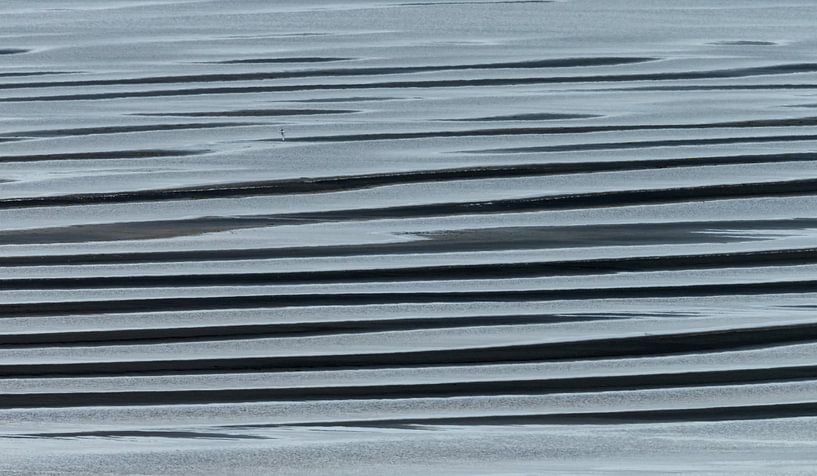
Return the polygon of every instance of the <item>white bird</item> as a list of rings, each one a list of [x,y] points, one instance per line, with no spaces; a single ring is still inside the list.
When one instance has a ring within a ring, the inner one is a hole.
[[[285,132],[283,128],[280,128],[281,140],[284,141],[286,140],[285,136]]]

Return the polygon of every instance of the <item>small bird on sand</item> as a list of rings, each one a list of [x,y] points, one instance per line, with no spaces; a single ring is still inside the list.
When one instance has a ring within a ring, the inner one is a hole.
[[[285,136],[285,132],[283,128],[280,128],[281,140],[284,141],[286,140]]]

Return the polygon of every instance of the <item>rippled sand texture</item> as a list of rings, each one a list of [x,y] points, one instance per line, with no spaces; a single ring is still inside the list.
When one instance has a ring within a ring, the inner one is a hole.
[[[812,0],[611,1],[179,0],[3,0],[0,14],[0,473],[293,474],[434,474],[659,472],[761,474],[813,469],[817,461],[817,13]]]

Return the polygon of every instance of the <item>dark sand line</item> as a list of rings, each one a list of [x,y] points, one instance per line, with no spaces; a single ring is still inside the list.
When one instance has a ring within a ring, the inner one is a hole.
[[[109,241],[162,239],[241,229],[262,227],[272,222],[264,217],[239,217],[233,218],[205,217],[193,219],[135,222],[126,222],[102,224],[77,225],[61,227],[20,230],[0,231],[0,245],[19,244],[74,243]]]
[[[782,135],[778,136],[738,137],[699,139],[664,140],[599,143],[587,143],[562,145],[488,149],[462,151],[466,153],[481,154],[509,154],[555,152],[562,152],[633,149],[664,147],[715,145],[753,143],[790,142],[813,141],[817,140],[817,135]]]
[[[176,124],[156,124],[146,125],[124,126],[95,127],[66,129],[55,129],[41,130],[21,131],[4,133],[3,136],[12,138],[41,137],[62,137],[125,133],[163,131],[194,129],[203,129],[252,126],[261,125],[260,123],[238,122],[225,122],[221,123],[198,123]]]
[[[482,202],[461,202],[398,206],[381,208],[323,211],[283,214],[263,217],[254,226],[269,226],[376,220],[422,218],[428,217],[528,212],[537,211],[619,207],[626,206],[756,198],[807,196],[817,194],[817,178],[779,182],[765,182],[649,190],[634,190],[534,197],[515,199],[494,200]],[[60,197],[44,197],[40,198],[12,199],[0,200],[0,209],[9,209],[52,205],[71,205],[76,203],[60,201]],[[7,231],[5,244],[11,243],[14,238]]]
[[[674,373],[524,380],[475,381],[445,383],[310,387],[256,388],[244,389],[86,392],[52,393],[0,394],[0,409],[108,406],[180,405],[279,401],[352,400],[378,400],[518,395],[543,395],[561,393],[588,393],[734,385],[753,385],[757,384],[816,380],[817,366],[788,367]],[[50,437],[57,434],[45,433]]]
[[[817,366],[788,367],[674,373],[524,380],[474,381],[443,383],[308,387],[251,388],[246,389],[138,391],[0,394],[0,409],[110,406],[182,405],[278,401],[353,400],[379,400],[489,396],[543,395],[561,393],[588,393],[734,385],[746,385],[817,380]],[[45,433],[52,437],[63,434]]]
[[[357,58],[345,57],[280,57],[276,58],[252,58],[205,62],[201,62],[198,64],[265,64],[310,63],[334,62],[355,60]]]
[[[60,153],[33,155],[0,156],[0,163],[32,162],[45,161],[84,160],[101,160],[151,158],[176,157],[198,155],[209,152],[209,150],[181,150],[159,149],[144,149],[140,150],[126,150],[72,153]]]
[[[466,426],[547,425],[603,425],[702,422],[752,420],[813,417],[817,415],[817,402],[802,403],[714,407],[698,408],[643,410],[549,414],[488,415],[484,416],[452,417],[438,417],[365,420],[340,420],[320,422],[299,422],[278,424],[236,425],[227,428],[294,427],[361,427],[398,428],[447,425]]]
[[[309,322],[192,327],[126,329],[103,331],[87,331],[11,334],[0,334],[0,346],[8,348],[80,347],[215,341],[268,338],[280,338],[407,331],[434,329],[451,329],[469,327],[485,327],[567,323],[638,318],[643,315],[607,314],[554,314],[549,315],[460,316],[456,317],[388,319],[348,321]]]
[[[534,121],[557,120],[586,119],[603,117],[602,116],[593,114],[571,114],[549,113],[529,113],[525,114],[518,114],[472,118],[452,119],[447,119],[444,121],[463,122],[496,121]]]
[[[508,4],[537,4],[554,3],[554,0],[503,0],[481,1],[451,1],[429,2],[421,2],[401,3],[396,5],[401,7],[412,6],[433,6],[456,5],[485,5]]]
[[[266,181],[213,184],[202,186],[120,192],[92,193],[30,198],[36,205],[28,206],[48,206],[52,203],[59,206],[108,203],[127,203],[147,201],[180,200],[313,193],[322,193],[357,190],[401,184],[467,180],[527,177],[676,168],[788,162],[809,162],[817,160],[817,153],[786,153],[776,154],[623,161],[544,163],[474,167],[328,177],[312,177]],[[0,157],[0,161],[18,161]],[[0,199],[0,209],[4,201],[13,199]],[[21,205],[19,199],[12,203]],[[87,158],[78,154],[78,158]]]
[[[545,196],[514,199],[506,199],[475,202],[458,202],[362,209],[356,209],[302,213],[281,214],[276,216],[282,224],[293,225],[299,222],[306,223],[359,221],[389,219],[402,219],[447,216],[529,212],[536,211],[621,207],[628,206],[755,198],[787,197],[817,195],[817,179],[807,179],[777,182],[762,182],[646,190],[633,190]],[[0,208],[5,204],[0,200]]]
[[[0,318],[133,313],[235,309],[253,309],[290,307],[359,306],[405,304],[500,302],[525,302],[571,300],[633,299],[680,297],[704,297],[734,295],[797,294],[817,292],[817,280],[711,284],[698,285],[582,288],[547,290],[425,292],[408,292],[268,294],[236,296],[155,298],[108,300],[8,303],[0,304]]]
[[[125,437],[130,438],[161,438],[184,439],[270,439],[266,437],[251,435],[238,435],[226,433],[182,431],[148,430],[98,430],[100,431],[35,433],[8,435],[0,436],[0,438],[26,439],[65,438],[121,438]]]
[[[309,70],[265,72],[225,73],[111,79],[107,80],[73,80],[61,81],[0,84],[1,89],[98,86],[119,85],[167,84],[178,83],[211,82],[255,81],[281,79],[340,77],[373,76],[451,71],[513,69],[562,68],[593,66],[622,65],[653,61],[657,58],[643,57],[589,57],[587,58],[571,58],[536,60],[514,62],[447,65],[350,68],[317,69]],[[793,65],[783,65],[779,68],[797,68]],[[801,68],[808,68],[815,65],[797,65]]]
[[[774,42],[768,41],[744,40],[737,40],[735,41],[720,41],[708,43],[709,45],[724,46],[775,46],[779,44]]]
[[[705,91],[738,90],[808,90],[817,88],[817,84],[799,83],[801,84],[764,84],[742,85],[689,85],[667,86],[651,86],[631,87],[600,89],[596,89],[596,91],[660,91]]]
[[[71,74],[75,74],[79,72],[73,71],[34,71],[32,72],[6,72],[0,73],[0,78],[5,77],[20,77],[39,76],[52,75]],[[11,84],[18,84],[18,83],[13,83]],[[25,83],[19,83],[20,85]]]
[[[0,290],[29,290],[184,287],[280,285],[416,281],[435,281],[489,279],[493,280],[541,277],[589,275],[644,272],[756,267],[773,266],[797,266],[817,263],[817,248],[806,249],[671,256],[652,256],[646,257],[539,262],[385,268],[352,269],[296,272],[138,275],[85,277],[0,279]]]
[[[4,48],[0,49],[0,55],[6,55],[21,54],[30,52],[32,50],[17,48]]]
[[[249,109],[246,110],[199,112],[150,113],[137,113],[132,115],[139,116],[162,117],[268,117],[291,116],[314,115],[345,114],[356,113],[360,112],[359,110],[337,109]]]
[[[610,82],[653,81],[666,81],[696,79],[723,79],[813,72],[817,70],[817,63],[802,63],[750,68],[741,68],[725,70],[662,73],[514,78],[490,78],[451,80],[395,81],[364,83],[310,84],[274,86],[221,87],[117,92],[0,98],[0,102],[57,101],[75,101],[145,97],[186,96],[212,94],[238,94],[276,92],[358,89],[392,89],[530,85],[539,84],[564,84]],[[268,79],[282,79],[298,77],[333,76],[356,76],[355,72],[366,75],[423,72],[420,68],[440,68],[436,67],[415,67],[397,71],[393,68],[380,68],[388,71],[377,73],[378,68],[366,69],[334,70],[334,74],[326,74],[328,70],[282,73],[258,73],[254,75],[234,75],[233,81],[252,81]],[[28,83],[14,83],[1,85],[6,89],[29,87],[74,86],[87,86],[111,84],[160,84],[165,82],[180,83],[185,78],[190,82],[203,82],[203,76],[179,77],[165,78],[135,78],[128,80],[110,80]],[[575,59],[514,63],[499,63],[501,68],[533,68],[582,66],[578,64],[557,66],[556,63],[576,63]],[[477,68],[468,65],[444,67],[444,71],[461,69],[496,69],[488,65],[481,65]],[[206,80],[221,82],[231,80],[225,75],[205,75],[214,76]],[[599,58],[586,58],[588,66],[598,65]],[[629,58],[636,62],[651,61],[655,58]]]
[[[325,136],[294,137],[288,140],[298,142],[345,142],[460,137],[480,137],[534,135],[576,134],[651,130],[684,130],[730,128],[806,127],[817,126],[817,117],[806,117],[802,118],[770,119],[690,124],[653,124],[582,126],[497,128],[469,130],[381,133],[350,134]],[[621,144],[635,148],[642,144],[650,144],[646,147],[654,147],[654,143],[687,145],[704,144],[708,141],[741,141],[768,138],[746,137],[730,137],[728,138],[702,139],[687,139],[679,141],[664,140],[658,141],[639,141],[612,143],[613,148],[622,148]],[[498,151],[499,152],[533,149],[551,150],[538,147],[513,149],[493,149],[470,151],[481,153]],[[608,144],[585,144],[590,147],[602,145],[608,148],[612,145]],[[780,140],[787,140],[791,137],[815,137],[786,135]],[[572,150],[573,145],[554,146],[554,150],[568,146]]]
[[[611,246],[629,246],[658,244],[725,243],[763,238],[745,233],[750,230],[790,230],[817,227],[817,219],[786,219],[776,220],[652,223],[636,223],[632,224],[528,227],[509,227],[422,233],[415,234],[427,239],[405,242],[346,245],[266,248],[73,254],[48,255],[0,256],[0,267],[33,266],[68,266],[72,265],[252,260],[263,259],[333,257],[430,253],[463,252]],[[116,239],[124,233],[134,233],[130,223],[102,224],[107,230],[71,235],[77,229],[67,226],[68,236],[63,228],[29,230],[39,234],[25,236],[26,242],[68,242],[72,239],[92,240],[95,236]],[[211,227],[215,230],[235,229],[238,225],[258,226],[259,221],[235,222],[227,218],[205,219],[147,222],[159,228],[158,233],[176,234],[181,229],[188,233],[199,233]],[[18,240],[22,241],[23,236],[17,235]]]
[[[436,88],[498,86],[531,85],[551,83],[540,78],[522,78],[516,79],[452,80],[396,82],[319,84],[277,86],[253,86],[196,88],[161,90],[73,94],[43,96],[24,96],[0,98],[0,102],[42,102],[65,101],[83,101],[117,99],[191,96],[223,94],[249,94],[308,91],[331,91],[381,89]],[[805,89],[817,88],[817,85],[812,85]]]
[[[246,40],[250,39],[259,40],[266,40],[284,38],[318,37],[333,36],[337,35],[337,33],[332,33],[324,31],[308,31],[304,32],[295,32],[272,34],[274,33],[266,34],[253,34],[227,35],[222,38],[235,39]]]
[[[798,344],[817,341],[817,323],[728,329],[722,330],[581,340],[536,344],[359,354],[332,354],[264,357],[155,360],[131,361],[71,362],[0,364],[0,378],[37,377],[88,377],[108,375],[129,375],[202,374],[388,368],[464,365],[487,365],[534,362],[623,358],[717,352]]]
[[[0,98],[0,102],[61,101],[115,99],[145,97],[158,97],[221,94],[237,94],[325,90],[338,90],[436,88],[560,84],[615,82],[684,80],[693,79],[723,79],[811,72],[817,71],[817,64],[809,63],[753,68],[692,72],[581,76],[509,78],[492,78],[453,80],[397,81],[360,83],[312,84],[273,86],[218,87],[141,91],[130,91],[44,96],[28,96]],[[817,86],[813,85],[801,85],[794,88],[813,88]],[[762,85],[758,89],[768,89],[769,85]],[[49,86],[57,83],[48,82],[42,84]],[[15,83],[19,87],[23,87],[26,83]]]
[[[360,97],[342,97],[320,98],[302,99],[282,101],[283,102],[308,103],[330,103],[353,102],[387,101],[412,99],[414,98],[390,97],[362,96]]]
[[[627,190],[556,195],[471,202],[434,203],[419,205],[407,205],[379,208],[356,208],[352,209],[281,214],[258,217],[258,226],[292,225],[306,223],[416,218],[424,217],[541,211],[656,204],[769,197],[788,197],[814,195],[817,191],[817,178],[776,182],[759,182],[662,189]],[[26,208],[178,200],[184,200],[265,195],[272,195],[276,187],[221,188],[215,187],[201,189],[197,187],[172,190],[148,190],[136,192],[117,192],[0,199],[0,210]],[[378,182],[369,178],[361,180],[351,179],[346,185],[355,182]],[[291,190],[304,185],[290,182]],[[304,187],[315,189],[313,184]],[[10,232],[2,234],[8,237]]]

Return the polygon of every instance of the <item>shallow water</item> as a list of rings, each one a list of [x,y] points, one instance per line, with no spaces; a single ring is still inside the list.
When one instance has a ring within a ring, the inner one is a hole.
[[[812,1],[736,1],[379,1],[7,0],[0,5],[0,439],[0,472],[192,474],[573,473],[660,472],[761,474],[807,470],[815,466],[817,241],[817,69]]]

